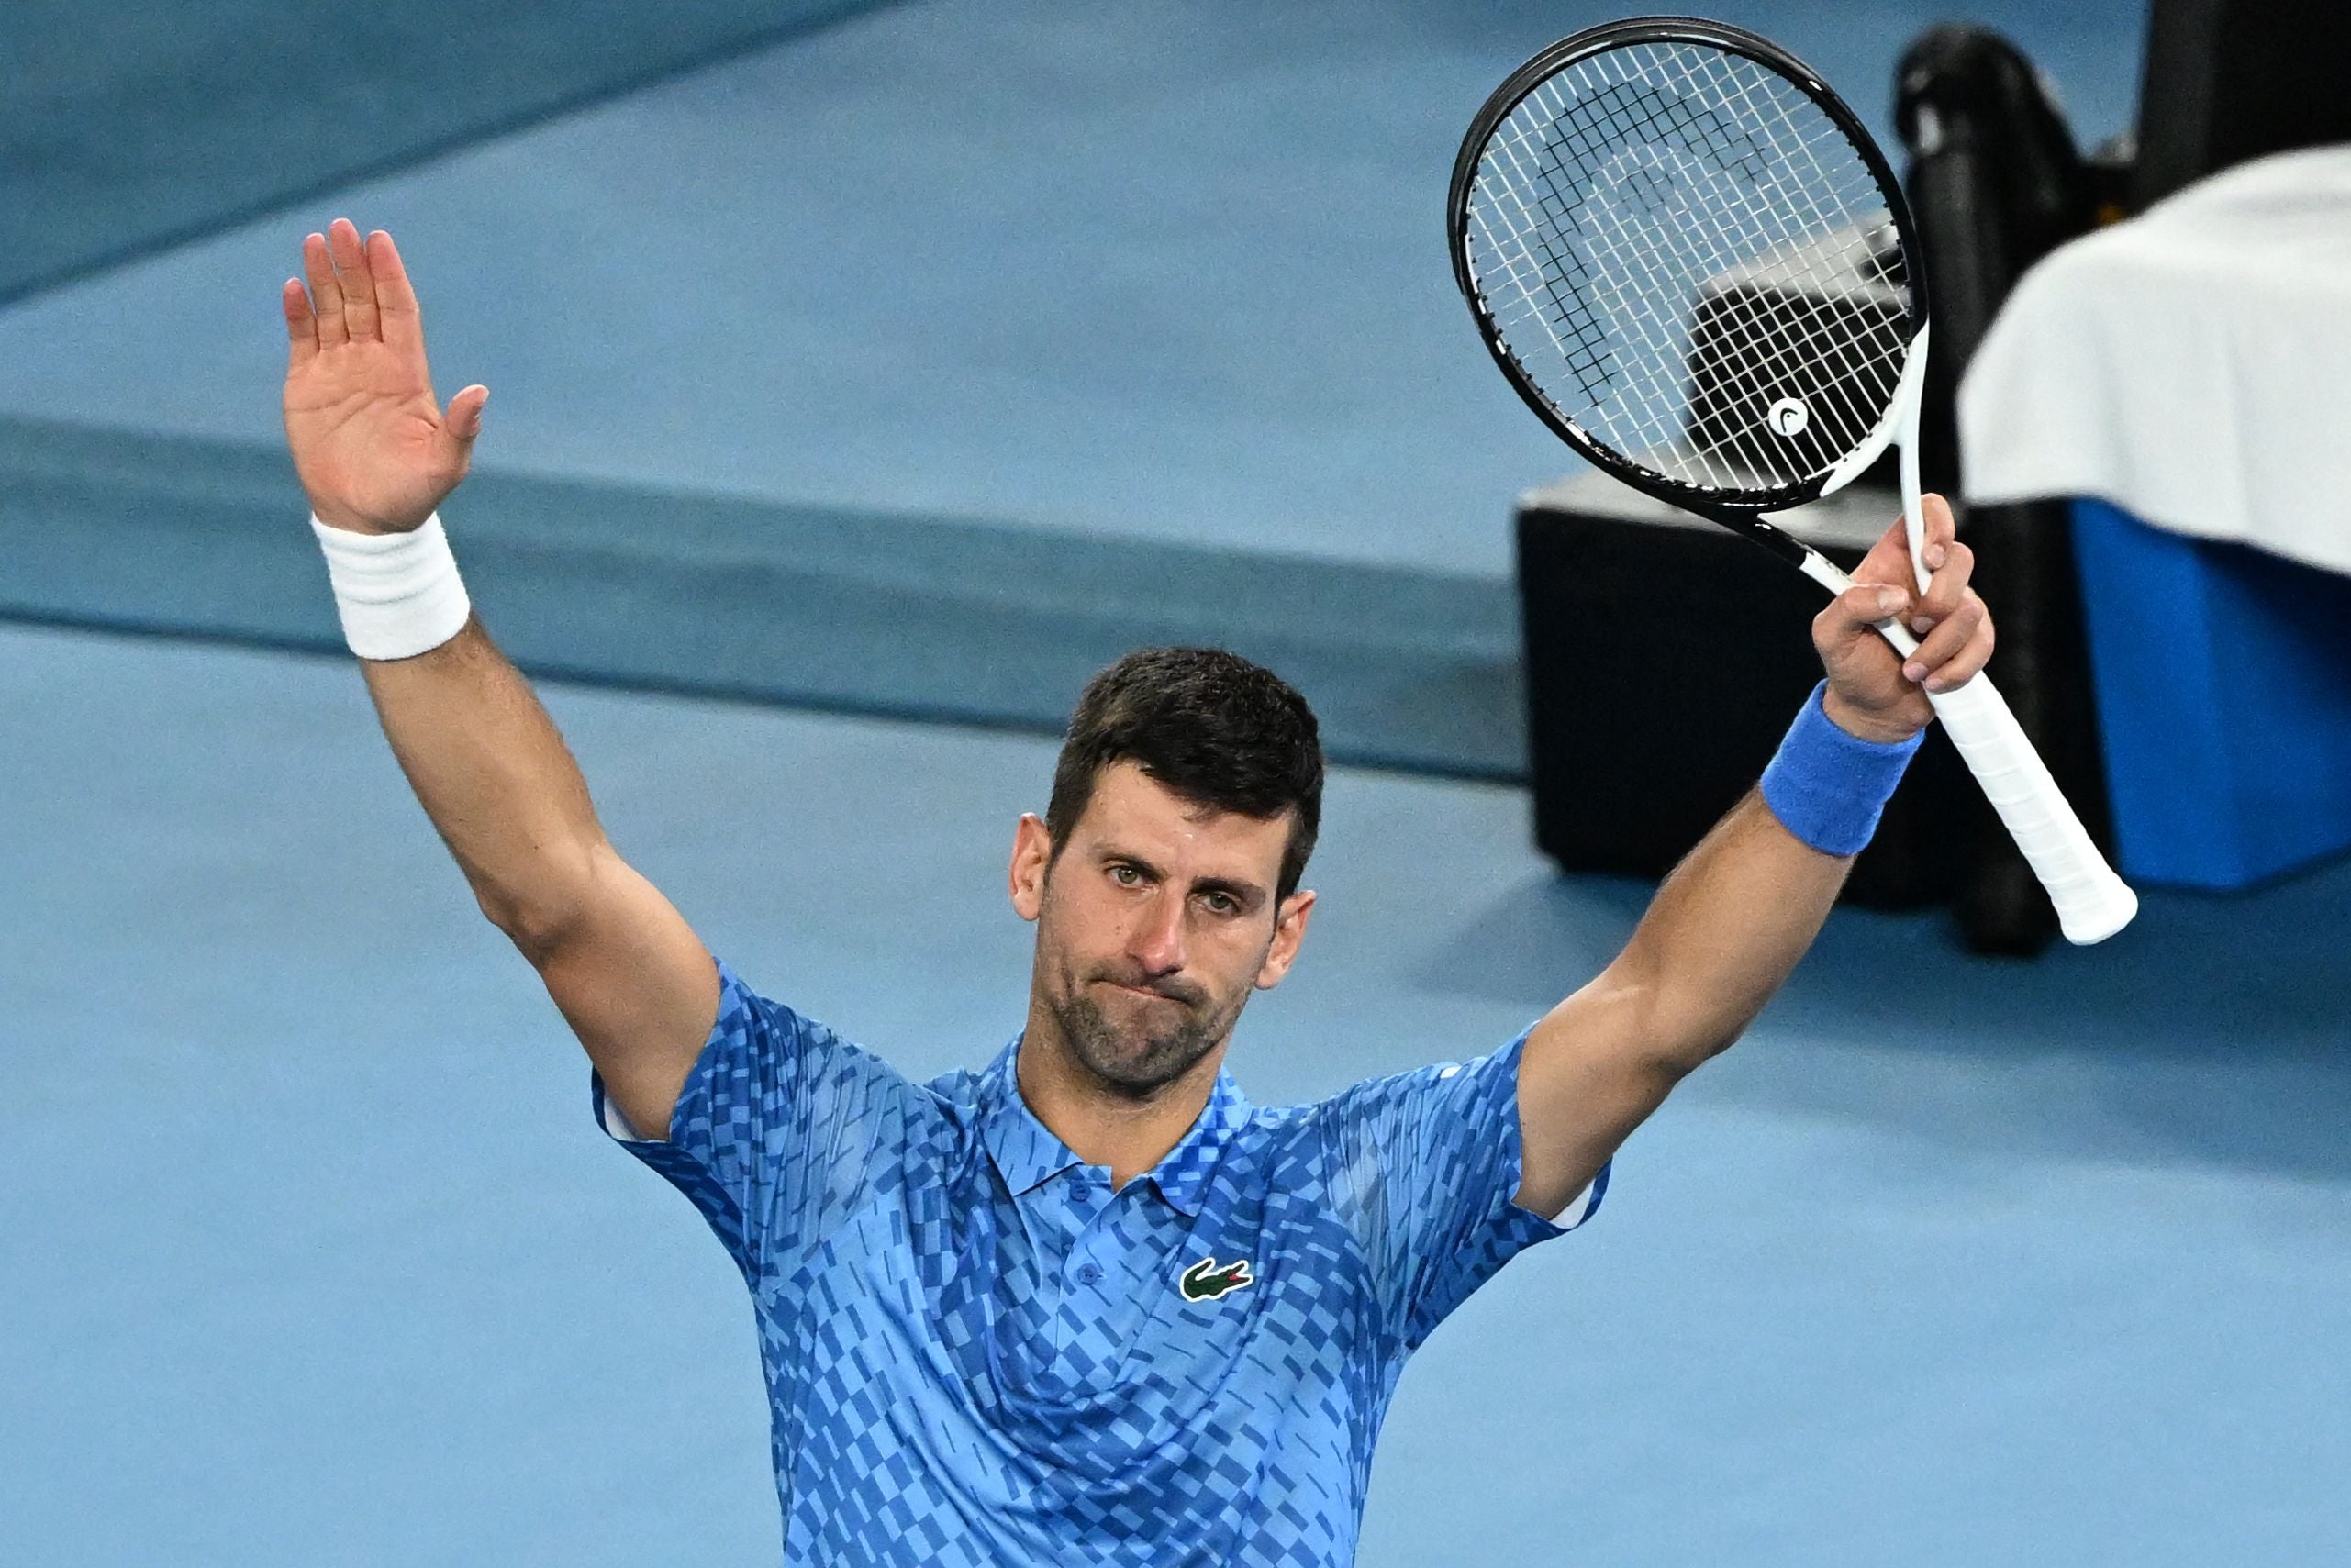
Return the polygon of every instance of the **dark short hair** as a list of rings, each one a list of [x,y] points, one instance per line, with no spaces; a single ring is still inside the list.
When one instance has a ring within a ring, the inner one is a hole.
[[[1092,798],[1100,770],[1120,760],[1132,760],[1153,780],[1190,803],[1267,821],[1294,812],[1279,873],[1277,901],[1295,892],[1317,839],[1324,767],[1316,717],[1299,693],[1264,667],[1221,649],[1176,647],[1137,650],[1099,672],[1086,685],[1072,715],[1058,759],[1046,819],[1055,859]]]

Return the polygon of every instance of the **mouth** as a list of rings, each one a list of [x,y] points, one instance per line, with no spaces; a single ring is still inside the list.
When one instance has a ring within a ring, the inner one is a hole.
[[[1122,983],[1109,982],[1117,988],[1133,995],[1153,1000],[1164,1002],[1177,1003],[1178,999],[1158,991],[1128,985]]]

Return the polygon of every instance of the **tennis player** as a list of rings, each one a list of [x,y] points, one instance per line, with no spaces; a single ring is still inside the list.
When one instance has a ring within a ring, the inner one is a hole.
[[[1826,676],[1759,784],[1666,880],[1621,954],[1525,1032],[1487,1055],[1362,1083],[1315,1105],[1253,1106],[1225,1070],[1231,1034],[1252,991],[1277,985],[1298,958],[1317,899],[1300,882],[1317,834],[1323,763],[1309,705],[1273,673],[1220,651],[1149,649],[1102,671],[1076,704],[1043,815],[1020,818],[1009,860],[1010,903],[1037,929],[1024,1029],[985,1066],[919,1084],[737,976],[603,835],[577,768],[529,688],[474,617],[436,508],[465,475],[488,392],[468,385],[441,410],[429,384],[417,300],[391,237],[336,220],[282,292],[292,347],[284,416],[346,630],[399,762],[488,916],[535,968],[592,1061],[593,1106],[606,1131],[690,1196],[740,1266],[756,1307],[787,1562],[823,1565],[1218,1564],[1317,1568],[1352,1561],[1375,1439],[1404,1362],[1447,1314],[1520,1251],[1575,1229],[1599,1206],[1613,1153],[1683,1076],[1733,1042],[1807,949],[1932,713],[1919,688],[1958,685],[1984,666],[1993,636],[1946,506],[1931,502],[1930,589],[1913,595],[1902,529],[1891,528],[1813,628]],[[1925,639],[1907,668],[1870,626],[1899,614]]]

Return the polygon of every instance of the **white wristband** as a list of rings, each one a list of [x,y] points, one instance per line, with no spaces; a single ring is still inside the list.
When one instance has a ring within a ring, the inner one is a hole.
[[[382,661],[414,657],[449,641],[463,628],[472,608],[437,512],[416,530],[376,536],[324,524],[314,513],[310,521],[324,551],[344,634],[352,651],[362,658]]]

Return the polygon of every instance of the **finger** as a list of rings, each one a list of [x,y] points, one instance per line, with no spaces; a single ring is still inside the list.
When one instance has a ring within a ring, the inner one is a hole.
[[[451,398],[444,417],[444,428],[462,447],[470,448],[481,430],[484,409],[489,395],[487,387],[476,384],[464,388]]]
[[[1915,580],[1911,570],[1909,547],[1904,521],[1899,516],[1850,574],[1855,583],[1899,585],[1907,594]]]
[[[1921,513],[1925,562],[1931,572],[1941,565],[1937,546],[1948,546],[1955,538],[1955,516],[1946,498],[1938,493],[1927,492],[1921,496]]]
[[[290,349],[289,374],[299,371],[315,358],[318,350],[316,323],[307,294],[299,279],[289,278],[282,287],[281,305],[288,330]]]
[[[1964,676],[1944,680],[1948,665],[1970,646],[1978,632],[1989,619],[1983,602],[1972,594],[1920,642],[1917,651],[1907,658],[1903,667],[1904,677],[1939,691],[1960,683]]]
[[[1969,593],[1967,585],[1972,573],[1973,556],[1970,548],[1955,540],[1944,544],[1943,564],[1933,573],[1927,589],[1911,613],[1912,629],[1922,634],[1957,610]]]
[[[320,349],[331,348],[348,341],[341,289],[338,284],[325,236],[315,232],[306,237],[304,243],[305,271],[315,309],[317,339]]]
[[[369,235],[366,247],[373,279],[382,336],[386,344],[400,350],[422,350],[422,338],[419,303],[390,234],[379,228]]]
[[[1879,584],[1857,584],[1832,600],[1814,620],[1815,646],[1824,653],[1844,643],[1858,638],[1875,636],[1878,623],[1897,616],[1908,603],[1908,595],[1897,586]]]
[[[1947,503],[1938,493],[1922,493],[1916,518],[1905,517],[1906,532],[1910,533],[1918,562],[1911,582],[1922,585],[1928,575],[1939,562],[1943,547],[1956,534]]]
[[[329,250],[342,288],[345,323],[350,338],[356,342],[381,341],[381,337],[374,284],[363,246],[355,226],[343,217],[332,221],[327,233]]]
[[[1940,695],[1963,685],[1984,669],[1996,648],[1996,636],[1994,625],[1988,614],[1977,623],[1971,635],[1959,651],[1927,675],[1921,684],[1927,691]]]

